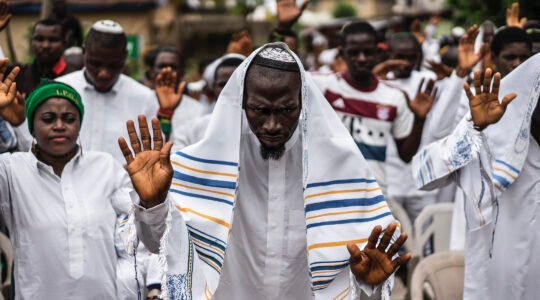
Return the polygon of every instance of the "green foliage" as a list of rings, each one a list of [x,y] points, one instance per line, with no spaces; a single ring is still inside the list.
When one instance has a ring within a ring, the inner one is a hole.
[[[454,8],[454,22],[463,26],[469,26],[475,24],[479,25],[486,20],[491,20],[498,26],[503,26],[506,22],[505,14],[507,8],[511,7],[512,3],[519,2],[520,6],[520,17],[526,17],[530,19],[540,19],[540,1],[536,0],[492,0],[488,1],[480,0],[447,0],[449,5]]]
[[[351,17],[356,16],[357,12],[355,7],[351,4],[343,0],[338,0],[332,12],[332,14],[334,18],[338,18]]]

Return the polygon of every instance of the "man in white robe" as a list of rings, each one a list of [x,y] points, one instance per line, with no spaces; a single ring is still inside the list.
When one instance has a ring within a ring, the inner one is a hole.
[[[413,161],[413,173],[419,187],[430,188],[443,185],[454,179],[463,190],[465,197],[463,208],[467,225],[465,244],[465,266],[464,299],[538,299],[540,288],[538,281],[540,274],[540,257],[537,252],[540,247],[540,233],[537,229],[540,218],[540,110],[537,103],[540,93],[540,55],[536,55],[523,63],[504,78],[500,86],[500,94],[505,96],[500,103],[498,99],[500,74],[496,74],[491,91],[491,72],[486,70],[485,81],[481,82],[479,71],[475,72],[475,97],[466,84],[465,91],[469,99],[470,115],[465,116],[454,131],[446,138],[438,141],[419,151]],[[513,103],[506,107],[514,96]]]
[[[393,271],[410,258],[409,254],[391,260],[406,239],[405,233],[396,238],[394,220],[375,180],[351,137],[301,66],[299,59],[282,43],[262,46],[238,67],[220,96],[204,139],[200,142],[178,152],[169,160],[170,142],[162,147],[157,120],[153,119],[154,151],[150,145],[151,136],[144,117],[139,118],[142,142],[136,138],[134,123],[127,122],[135,158],[123,139],[119,139],[134,185],[142,200],[135,213],[140,236],[153,252],[159,250],[166,273],[167,296],[171,299],[184,299],[183,297],[223,299],[330,299],[334,297],[356,299],[362,290],[370,295],[378,287],[384,299],[389,299]],[[382,228],[387,229],[376,247]]]

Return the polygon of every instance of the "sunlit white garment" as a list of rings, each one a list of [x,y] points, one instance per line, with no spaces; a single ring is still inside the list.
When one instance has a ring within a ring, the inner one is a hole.
[[[182,125],[184,126],[177,127],[177,129],[174,133],[172,141],[173,141],[172,151],[173,153],[185,147],[193,144],[199,141],[203,138],[209,123],[212,114],[208,114],[193,120],[187,124]]]
[[[399,157],[399,153],[393,137],[389,137],[386,152],[386,165],[385,163],[387,178],[387,196],[403,205],[403,206],[413,221],[427,204],[435,203],[436,199],[437,191],[423,191],[417,188],[413,179],[410,164],[405,162]],[[428,71],[419,71],[413,70],[409,78],[401,78],[387,81],[387,84],[397,87],[407,93],[409,101],[413,101],[416,96],[420,82],[424,79],[422,90],[424,90],[429,79],[436,80],[435,73]],[[429,126],[423,126],[419,149],[424,145],[430,142]],[[431,116],[429,112],[424,123],[429,123]]]
[[[116,256],[114,241],[117,215],[128,211],[132,207],[129,193],[132,189],[128,176],[121,166],[109,154],[85,151],[76,155],[64,168],[61,178],[54,174],[52,167],[38,161],[31,152],[20,152],[0,155],[0,204],[1,214],[8,226],[15,254],[14,262],[16,295],[18,299],[116,299]]]
[[[207,108],[200,102],[186,95],[183,95],[180,103],[175,110],[171,120],[171,127],[170,140],[175,140],[177,136],[182,134],[184,128],[196,120],[204,115],[208,112]]]

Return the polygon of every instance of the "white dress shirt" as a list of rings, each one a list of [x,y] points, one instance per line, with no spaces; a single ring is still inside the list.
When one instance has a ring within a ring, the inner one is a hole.
[[[122,136],[129,142],[126,127],[126,120],[133,120],[137,124],[138,115],[142,114],[146,116],[148,124],[152,118],[157,116],[159,105],[155,92],[126,75],[121,74],[111,90],[105,93],[99,92],[84,78],[84,69],[57,78],[56,81],[63,82],[75,88],[82,98],[85,109],[83,124],[81,128],[80,137],[83,149],[88,150],[104,151],[112,155],[118,161],[124,164],[125,160],[118,146],[117,139]],[[204,114],[204,107],[194,99],[184,95],[179,105],[176,109],[171,122],[173,127],[178,127]],[[175,134],[173,129],[171,135]]]
[[[132,187],[126,172],[111,156],[104,153],[86,151],[79,153],[66,164],[60,177],[55,174],[52,167],[41,162],[30,152],[22,152],[0,155],[0,211],[9,229],[15,255],[14,266],[15,274],[16,299],[116,299],[116,264],[117,258],[114,246],[115,230],[117,215],[128,211],[131,205],[130,194]]]

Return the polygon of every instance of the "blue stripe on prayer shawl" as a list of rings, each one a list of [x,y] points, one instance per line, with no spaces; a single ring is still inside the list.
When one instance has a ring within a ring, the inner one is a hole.
[[[210,239],[204,237],[193,232],[190,232],[190,236],[193,238],[211,246],[218,248],[224,252],[225,252],[225,246],[218,243],[216,243]],[[219,253],[215,251],[212,250],[212,249],[205,246],[199,246],[204,248],[208,251],[215,253],[216,256],[219,256],[223,261],[223,256]]]
[[[336,180],[325,182],[311,183],[307,185],[307,188],[332,185],[337,184],[359,183],[373,183],[377,181],[374,179],[370,179],[360,178],[358,179],[352,179]]]
[[[347,263],[349,262],[349,259],[344,259],[346,260],[330,261],[324,261],[314,262],[310,263],[310,268],[318,267],[316,266],[318,265],[333,265]]]
[[[494,174],[492,175],[495,180],[500,183],[500,186],[504,189],[506,189],[510,184],[506,179],[498,175]]]
[[[370,218],[359,218],[342,220],[321,222],[309,224],[307,225],[307,229],[314,227],[330,225],[335,225],[351,223],[361,223],[368,222],[383,218],[389,215],[391,215],[391,212],[387,212]]]
[[[331,200],[317,203],[307,204],[305,208],[306,213],[318,210],[332,208],[338,208],[354,206],[368,206],[376,204],[384,201],[384,196],[381,194],[371,198],[360,198],[337,200]]]
[[[233,204],[233,202],[219,198],[211,197],[203,195],[198,194],[190,193],[185,192],[174,189],[170,189],[170,191],[179,194],[184,195],[189,197],[193,197],[203,199],[219,202],[227,204],[232,206]]]
[[[360,142],[356,142],[356,143],[362,154],[366,160],[372,160],[384,162],[386,159],[386,146],[376,146],[365,144]]]
[[[184,181],[193,183],[205,186],[232,189],[232,190],[236,189],[236,181],[233,182],[229,181],[215,180],[202,178],[189,175],[176,171],[174,171],[174,178]]]
[[[225,247],[224,245],[227,244],[222,240],[206,233],[194,227],[187,224],[186,225],[190,232],[194,232],[199,235],[201,236],[205,236],[207,239],[211,239],[215,242],[213,243],[218,243],[222,245],[224,251]]]
[[[520,171],[509,164],[505,162],[500,160],[496,160],[496,162],[506,166],[507,167],[513,171],[518,174],[520,173]]]
[[[238,166],[238,163],[234,162],[223,161],[215,160],[211,160],[199,158],[192,156],[191,156],[180,151],[179,151],[175,153],[178,155],[186,158],[192,160],[205,163],[223,165],[234,166]]]
[[[220,261],[209,255],[200,251],[197,251],[197,254],[203,258],[205,258],[211,261],[217,265],[221,269],[216,269],[213,265],[207,262],[203,259],[201,260],[204,262],[215,270],[219,273],[221,273],[222,264]],[[198,247],[195,243],[196,248],[201,248],[199,247]]]
[[[318,266],[310,268],[311,272],[329,270],[333,270],[340,269],[348,265],[349,263],[348,259],[347,261],[342,263],[338,265],[319,266]]]

